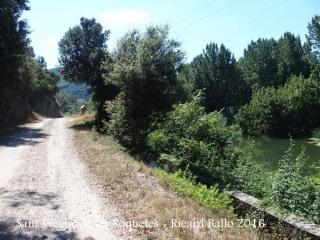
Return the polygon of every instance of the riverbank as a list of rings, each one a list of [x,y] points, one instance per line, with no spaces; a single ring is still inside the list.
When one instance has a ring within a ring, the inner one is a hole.
[[[144,226],[134,229],[138,238],[149,239],[244,239],[259,239],[256,228],[244,228],[238,226],[236,218],[221,212],[213,212],[209,209],[199,205],[198,203],[190,198],[179,194],[179,191],[170,189],[165,181],[158,177],[153,169],[138,161],[126,154],[122,148],[113,141],[110,137],[99,135],[90,130],[90,125],[91,117],[83,116],[76,120],[73,127],[78,130],[75,134],[76,141],[80,154],[85,160],[90,169],[97,177],[106,194],[111,195],[115,203],[122,211],[127,220],[131,220],[137,222],[154,222],[158,223],[157,227],[153,227],[147,228]],[[208,223],[216,224],[209,227]]]

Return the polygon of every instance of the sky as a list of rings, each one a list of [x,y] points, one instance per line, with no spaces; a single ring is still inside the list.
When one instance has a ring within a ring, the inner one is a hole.
[[[45,57],[48,68],[58,67],[58,42],[70,28],[80,24],[80,17],[95,18],[106,30],[110,30],[111,34],[107,44],[110,51],[114,49],[118,40],[127,32],[136,28],[143,32],[148,25],[159,25],[168,24],[170,28],[170,37],[181,42],[183,49],[186,53],[186,62],[190,62],[196,56],[201,54],[207,43],[224,44],[238,59],[243,55],[243,51],[251,41],[255,41],[260,38],[271,38],[278,39],[287,31],[300,36],[302,43],[305,42],[305,36],[307,32],[307,25],[316,14],[320,15],[320,0],[269,0],[265,1],[257,0],[147,0],[29,0],[30,11],[24,12],[22,18],[27,19],[31,30],[30,38],[36,55]]]

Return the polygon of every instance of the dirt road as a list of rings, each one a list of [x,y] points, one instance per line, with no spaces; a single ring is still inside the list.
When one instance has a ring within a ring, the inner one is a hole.
[[[115,219],[116,209],[106,205],[98,188],[94,185],[89,173],[74,148],[73,143],[73,130],[68,127],[68,119],[61,118],[59,119],[46,119],[34,124],[29,124],[12,136],[0,139],[0,239],[89,239],[106,240],[121,239],[114,234],[116,224],[112,224]]]

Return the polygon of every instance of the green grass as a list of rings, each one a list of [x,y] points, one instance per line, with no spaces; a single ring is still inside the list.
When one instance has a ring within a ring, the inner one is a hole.
[[[233,210],[231,206],[232,201],[229,194],[225,191],[220,191],[217,186],[212,186],[209,188],[205,185],[200,183],[196,183],[195,179],[190,173],[183,171],[179,170],[174,173],[169,173],[164,170],[156,170],[156,174],[172,189],[174,190],[180,195],[189,197],[197,202],[201,205],[209,209],[213,212],[218,212],[226,214],[228,217],[232,217]]]

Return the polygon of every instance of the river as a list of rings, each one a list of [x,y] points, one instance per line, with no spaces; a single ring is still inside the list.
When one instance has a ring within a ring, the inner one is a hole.
[[[258,163],[263,165],[267,171],[272,171],[276,170],[279,166],[279,161],[288,149],[290,144],[290,139],[265,138],[254,138],[255,144],[258,150],[253,160]],[[294,150],[294,156],[296,157],[300,154],[302,146],[305,146],[306,150],[305,151],[306,155],[308,158],[305,165],[304,171],[306,175],[313,175],[320,171],[314,168],[313,165],[317,163],[320,165],[320,139],[306,138],[308,139],[295,139],[294,141],[295,145]]]

